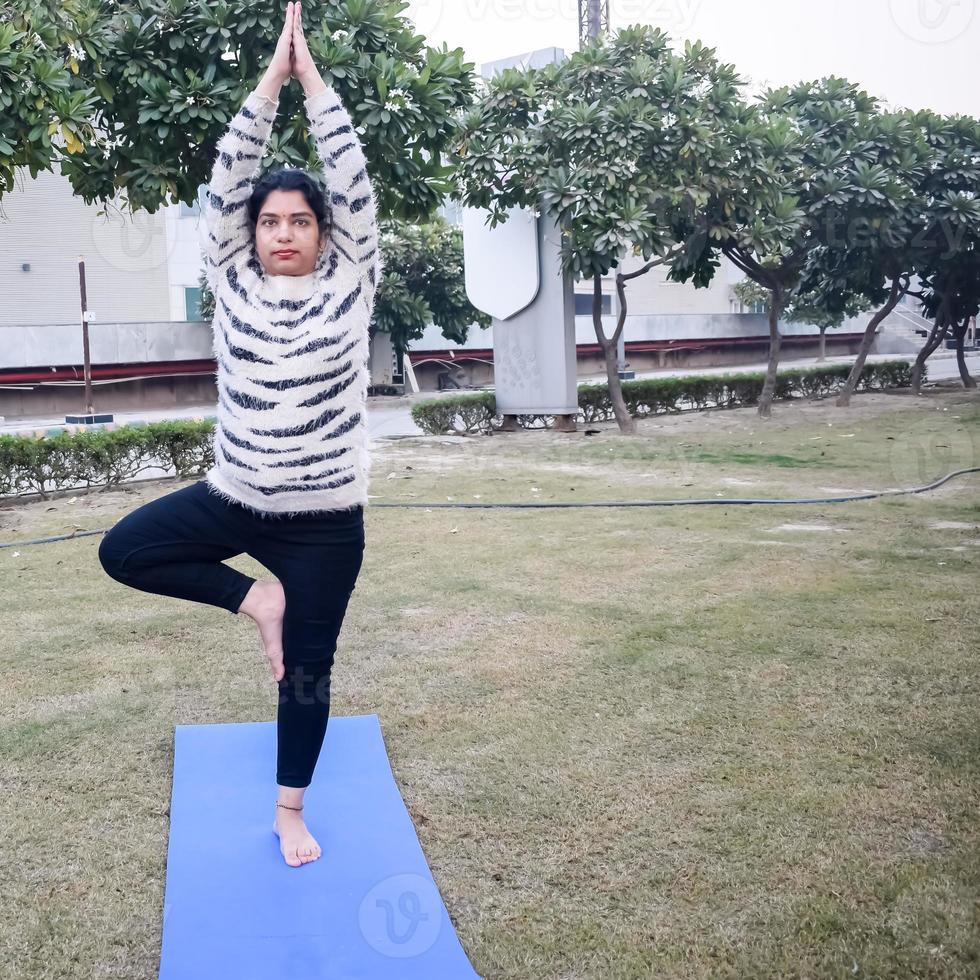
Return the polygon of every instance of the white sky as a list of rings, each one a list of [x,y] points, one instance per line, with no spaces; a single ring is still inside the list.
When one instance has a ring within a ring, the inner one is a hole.
[[[701,39],[757,86],[786,84],[833,74],[851,79],[890,105],[980,116],[980,0],[609,0],[612,30],[636,22],[662,27],[674,38]],[[567,55],[577,50],[577,0],[410,0],[406,13],[433,45],[461,46],[478,71],[482,63],[550,46],[563,48]]]

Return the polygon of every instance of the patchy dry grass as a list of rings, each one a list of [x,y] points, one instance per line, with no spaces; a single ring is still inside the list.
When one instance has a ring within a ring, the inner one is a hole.
[[[460,937],[480,974],[498,980],[741,977],[973,978],[980,967],[980,806],[977,654],[980,506],[976,473],[924,494],[842,504],[582,509],[369,509],[365,562],[342,635],[332,691],[334,715],[379,713],[395,774]],[[3,550],[2,751],[2,973],[13,978],[153,977],[159,951],[174,724],[271,720],[275,703],[252,623],[213,608],[130,591],[103,575],[94,537]],[[375,503],[812,496],[928,483],[952,469],[980,464],[979,396],[952,388],[923,395],[862,395],[844,412],[827,403],[778,404],[767,423],[750,409],[646,420],[632,441],[601,425],[595,435],[524,432],[479,439],[412,439],[378,447],[372,484]],[[127,510],[176,486],[159,484],[0,509],[0,538],[7,541],[109,526]],[[262,568],[243,555],[230,563],[255,575]]]

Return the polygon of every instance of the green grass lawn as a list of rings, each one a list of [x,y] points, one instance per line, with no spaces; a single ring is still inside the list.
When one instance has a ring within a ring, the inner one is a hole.
[[[395,775],[456,929],[478,972],[490,980],[681,978],[975,978],[980,970],[980,670],[980,475],[971,473],[928,493],[841,504],[557,509],[367,509],[367,554],[340,640],[332,686],[332,715],[379,714]],[[129,590],[103,574],[93,537],[0,550],[4,629],[0,651],[2,822],[0,975],[12,978],[149,978],[157,975],[175,725],[272,720],[276,701],[253,623],[215,608]],[[632,440],[605,424],[596,435],[526,432],[470,439],[422,438],[386,443],[375,450],[371,503],[608,500],[814,496],[926,484],[956,468],[980,465],[980,395],[949,386],[915,397],[908,392],[858,395],[846,411],[825,402],[776,403],[767,422],[753,408],[644,419]],[[106,527],[138,504],[184,484],[159,483],[0,508],[0,542]],[[244,555],[230,563],[254,575],[267,574]]]

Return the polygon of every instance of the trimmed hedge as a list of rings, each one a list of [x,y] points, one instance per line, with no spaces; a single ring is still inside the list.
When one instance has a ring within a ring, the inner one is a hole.
[[[727,375],[695,375],[629,380],[621,382],[624,400],[631,415],[636,418],[692,410],[741,407],[757,404],[764,385],[765,372],[747,372]],[[502,423],[503,415],[497,413],[494,392],[480,392],[415,402],[412,411],[413,421],[427,434],[455,434],[488,433]],[[841,390],[851,370],[850,364],[791,370],[777,373],[774,399],[826,397]],[[911,386],[912,365],[905,361],[866,363],[855,390],[873,391]],[[608,383],[585,383],[578,387],[578,410],[576,418],[586,424],[615,419]],[[517,415],[517,423],[524,428],[550,428],[553,424],[555,415]]]
[[[134,479],[141,471],[154,468],[176,469],[175,479],[203,476],[213,463],[213,420],[181,420],[152,423],[135,422],[110,430],[104,429],[64,431],[45,437],[0,435],[0,496],[34,492],[46,499],[53,491],[98,486],[110,488]]]
[[[175,469],[175,479],[202,477],[214,463],[213,439],[214,419],[130,423],[115,429],[64,431],[44,437],[0,435],[0,495],[8,496],[34,492],[45,498],[55,491],[96,487],[110,489],[133,479],[142,471],[154,468]],[[623,396],[633,417],[756,404],[764,383],[763,372],[713,376],[698,375],[623,381]],[[417,402],[411,412],[414,422],[427,433],[487,433],[499,423],[494,392],[479,392]],[[778,374],[775,398],[824,397],[841,389],[850,369],[847,364],[833,367],[791,370]],[[910,386],[912,366],[903,360],[865,365],[857,390],[880,390]],[[614,419],[607,384],[584,384],[578,388],[579,419],[589,423]],[[517,423],[525,428],[551,427],[553,415],[520,415]]]

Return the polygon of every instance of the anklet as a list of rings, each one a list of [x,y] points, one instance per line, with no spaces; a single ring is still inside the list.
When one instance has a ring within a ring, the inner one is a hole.
[[[288,806],[280,802],[277,802],[277,807],[281,807],[292,810],[296,810],[298,811],[303,809],[303,806],[298,807],[294,807]]]

